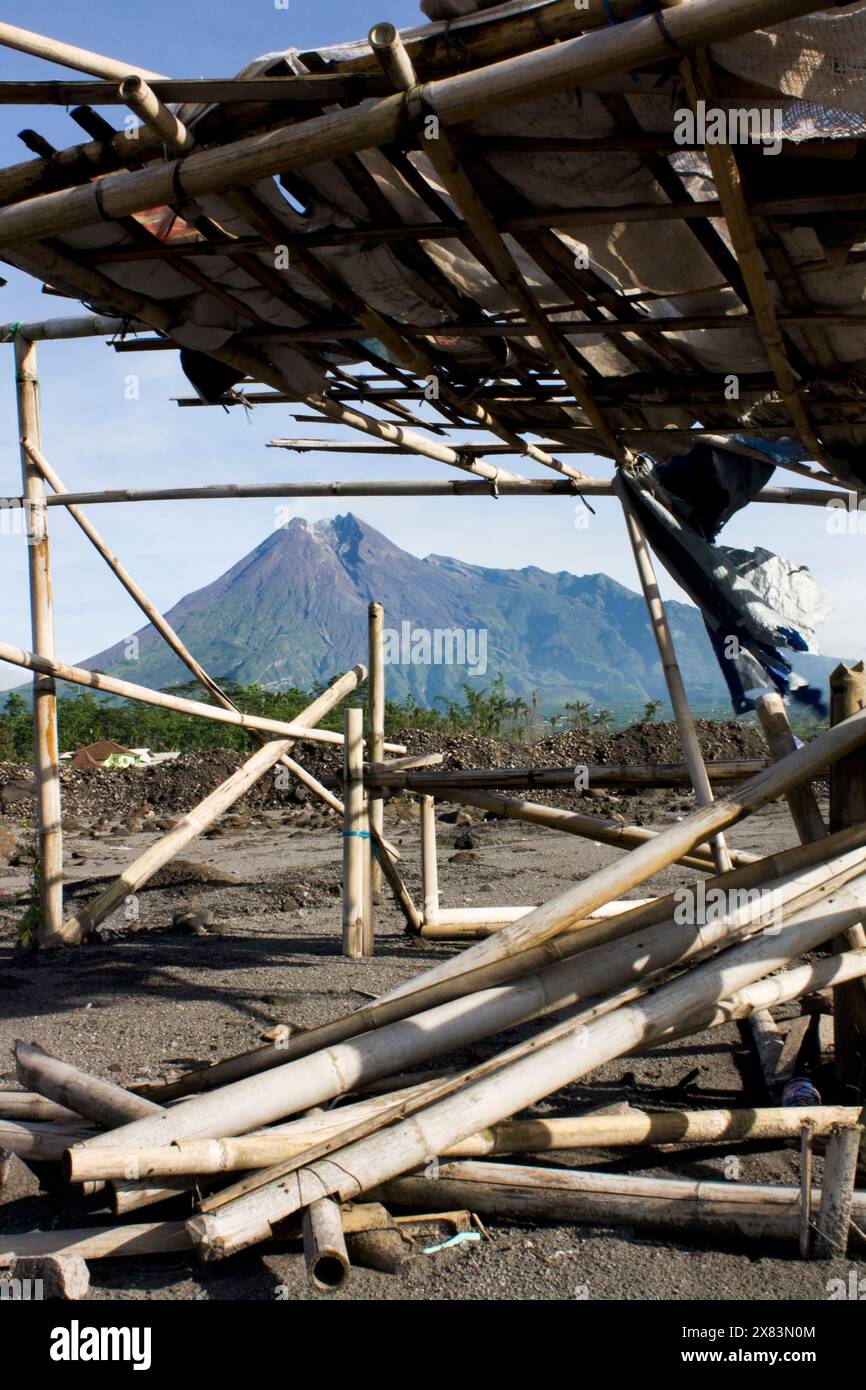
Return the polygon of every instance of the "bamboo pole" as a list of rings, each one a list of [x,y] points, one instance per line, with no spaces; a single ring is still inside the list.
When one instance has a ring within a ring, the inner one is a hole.
[[[0,1235],[0,1266],[9,1267],[18,1257],[57,1254],[76,1255],[86,1260],[125,1258],[173,1253],[191,1249],[192,1242],[182,1221],[108,1227],[10,1233]]]
[[[93,315],[60,317],[48,320],[20,323],[9,323],[0,325],[0,343],[14,342],[17,337],[29,342],[66,340],[96,337],[113,337],[128,333],[146,332],[149,326],[142,322],[115,317]]]
[[[0,1119],[22,1121],[76,1123],[80,1118],[74,1110],[58,1105],[35,1092],[19,1090],[0,1090]]]
[[[499,1067],[491,1076],[464,1087],[455,1095],[435,1103],[380,1134],[358,1141],[294,1172],[290,1183],[263,1175],[257,1188],[191,1220],[188,1226],[205,1259],[218,1259],[270,1236],[272,1225],[325,1194],[348,1200],[424,1162],[477,1130],[495,1124],[610,1060],[652,1040],[655,1036],[703,1008],[711,1008],[737,988],[743,988],[825,941],[862,913],[864,880],[839,890],[826,903],[794,914],[782,932],[753,937],[627,1005],[586,1024],[564,1029],[560,1037],[538,1053]]]
[[[831,1133],[825,1159],[820,1208],[817,1215],[814,1248],[816,1259],[833,1259],[844,1257],[847,1251],[852,1213],[856,1211],[858,1218],[866,1214],[860,1211],[860,1202],[856,1200],[854,1190],[858,1157],[862,1133],[862,1127],[838,1125]]]
[[[421,818],[421,858],[423,889],[424,919],[425,928],[438,924],[440,904],[436,836],[435,801],[432,795],[422,794],[419,798]]]
[[[159,79],[164,75],[130,64],[122,63],[91,51],[50,38],[4,22],[0,24],[0,45],[107,80],[121,80],[133,71],[145,78]]]
[[[18,1040],[14,1050],[17,1077],[22,1083],[60,1105],[70,1109],[80,1116],[111,1130],[141,1118],[152,1117],[162,1113],[162,1107],[151,1101],[83,1071],[46,1053],[40,1047]]]
[[[432,111],[446,128],[520,102],[574,88],[585,82],[670,58],[672,46],[688,50],[813,12],[814,0],[692,0],[665,13],[665,34],[651,17],[640,18],[423,86],[408,100],[403,93],[376,102],[365,108],[339,111],[131,173],[110,174],[99,180],[99,193],[91,185],[42,195],[0,210],[0,246],[58,236],[68,231],[176,202],[180,187],[187,199],[224,191],[271,175],[399,141],[421,111]]]
[[[866,711],[861,711],[770,767],[722,799],[700,809],[660,833],[655,840],[639,846],[614,864],[605,867],[519,921],[449,961],[440,964],[415,981],[400,987],[399,993],[407,994],[519,955],[524,950],[543,943],[606,902],[638,886],[682,855],[810,778],[866,741]],[[392,991],[383,998],[393,998],[398,991]]]
[[[33,944],[56,945],[62,938],[63,904],[63,853],[56,689],[53,679],[44,671],[33,674],[33,697],[34,766],[38,825],[38,928],[33,935]],[[15,341],[16,390],[23,487],[27,508],[27,549],[32,639],[36,654],[50,662],[54,656],[54,618],[50,550],[45,507],[45,486],[23,447],[23,439],[40,439],[40,412],[36,349],[32,343],[19,337]]]
[[[381,604],[373,602],[368,607],[368,643],[369,649],[368,674],[368,758],[371,763],[381,762],[384,757],[385,683],[384,638],[384,610]],[[376,833],[381,837],[384,832],[384,803],[381,796],[370,795],[369,804],[369,818],[371,834]],[[374,854],[371,870],[371,890],[375,895],[382,891],[382,870],[378,854]]]
[[[810,1259],[812,1243],[813,1219],[812,1207],[813,1185],[813,1131],[810,1121],[804,1118],[800,1134],[800,1198],[799,1221],[799,1252],[802,1260]]]
[[[613,920],[577,923],[576,927],[515,959],[506,959],[487,971],[475,972],[445,986],[423,987],[413,991],[392,991],[390,995],[321,1026],[287,1039],[280,1047],[269,1044],[194,1071],[152,1093],[161,1104],[195,1093],[205,1093],[246,1077],[254,1076],[407,1016],[451,998],[506,982],[522,970],[527,972],[591,947],[667,922],[678,905],[674,893],[651,903],[622,913]],[[866,846],[866,826],[830,837],[826,845],[797,847],[766,858],[759,863],[713,880],[709,886],[732,896],[760,885],[775,884],[826,863],[828,859]]]
[[[194,700],[171,695],[103,674],[73,667],[0,642],[0,659],[42,675],[95,689],[124,698],[221,723],[281,736],[289,743],[299,740],[342,746],[343,734],[310,727],[301,722],[303,715],[290,722],[262,718],[232,709],[222,709]],[[353,669],[357,678],[352,687],[366,678],[365,668],[360,666]],[[404,745],[388,744],[390,751],[405,752]]]
[[[13,1154],[26,1161],[59,1161],[70,1147],[81,1139],[88,1137],[91,1131],[87,1126],[55,1121],[41,1122],[0,1120],[0,1149]]]
[[[370,834],[367,817],[363,775],[363,711],[359,708],[345,709],[344,740],[344,797],[345,813],[343,835],[343,954],[356,961],[373,954],[370,876]]]
[[[118,88],[119,97],[165,145],[172,153],[181,154],[195,146],[195,139],[178,117],[165,106],[140,74],[130,73],[122,79]]]
[[[476,769],[449,769],[445,771],[368,771],[368,784],[378,788],[431,793],[441,800],[448,800],[450,792],[462,789],[473,790],[519,787],[542,788],[563,787],[574,789],[575,771],[573,767],[539,767]],[[591,787],[641,786],[654,787],[689,785],[689,773],[686,764],[588,764],[583,771]],[[743,759],[713,762],[706,766],[712,781],[727,782],[741,781],[765,769],[768,764],[762,760]]]
[[[639,945],[628,939],[585,952],[522,977],[510,985],[493,987],[366,1032],[352,1040],[291,1061],[261,1075],[252,1076],[189,1100],[107,1139],[97,1137],[83,1146],[94,1150],[110,1143],[142,1145],[192,1138],[232,1136],[327,1100],[391,1072],[398,1066],[408,1067],[478,1039],[646,979],[658,971],[681,963],[732,935],[754,930],[765,918],[769,906],[775,914],[787,908],[795,921],[808,909],[799,905],[814,899],[823,902],[829,879],[863,875],[866,855],[861,849],[779,886],[772,903],[747,901],[703,928],[666,922],[643,933]],[[781,935],[786,941],[796,934],[787,929]],[[839,897],[850,890],[840,887]]]
[[[568,811],[522,800],[481,792],[452,791],[443,799],[489,811],[499,816],[536,824],[620,848],[629,849],[655,838],[658,832],[642,827]],[[712,873],[716,869],[710,854],[698,850],[676,861],[685,866]],[[759,857],[748,853],[732,853],[732,866],[740,866],[755,861]]]
[[[373,1191],[380,1199],[399,1207],[421,1205],[429,1209],[446,1209],[461,1205],[482,1215],[523,1221],[548,1220],[568,1223],[619,1224],[759,1239],[797,1240],[799,1229],[799,1187],[760,1185],[667,1178],[626,1177],[465,1161],[440,1165],[436,1181],[417,1176],[394,1179]],[[857,1217],[866,1216],[866,1193],[857,1193]]]
[[[342,1215],[339,1205],[327,1198],[313,1203],[305,1210],[303,1218],[303,1233],[304,1253],[309,1281],[318,1292],[331,1293],[344,1285],[350,1272],[350,1264],[343,1229]]]
[[[862,1097],[866,1091],[866,991],[860,983],[834,990],[835,1067],[838,1080],[855,1095]],[[830,829],[837,830],[866,819],[866,759],[860,751],[855,751],[832,766],[830,783]],[[866,708],[866,673],[862,660],[850,669],[841,663],[830,675],[830,725],[839,725]],[[846,934],[846,939],[837,943],[837,950],[849,945],[866,946],[866,935],[863,924],[858,924],[854,931]]]
[[[620,500],[642,590],[647,607],[677,725],[691,784],[699,807],[711,806],[713,800],[712,788],[701,751],[695,723],[689,705],[664,604],[659,589],[653,560],[646,536],[624,482],[619,476],[614,485]],[[711,841],[712,854],[719,872],[724,872],[733,866],[724,836],[718,834]]]
[[[774,759],[782,758],[795,751],[797,746],[788,721],[783,700],[777,693],[766,693],[756,700],[756,711],[771,753]],[[802,844],[822,839],[827,833],[811,784],[806,783],[790,790],[785,798]]]
[[[127,488],[71,493],[64,499],[46,498],[48,508],[69,503],[88,506],[163,501],[224,500],[242,498],[308,497],[431,496],[473,496],[496,497],[566,495],[613,496],[612,485],[602,480],[589,478],[577,487],[567,480],[535,479],[521,481],[497,480],[495,487],[483,479],[421,479],[332,482],[317,481],[301,482],[230,483],[193,487],[142,489]],[[836,489],[767,486],[751,500],[758,503],[802,505],[825,507],[830,500],[847,504],[854,494]],[[383,442],[374,446],[379,453],[400,455],[417,451]],[[332,451],[327,447],[331,441],[304,441],[305,448],[298,452]],[[363,444],[348,442],[342,448],[347,453],[365,452]],[[483,446],[484,454],[496,454],[496,447]],[[477,446],[471,446],[465,453],[477,452]],[[594,452],[588,445],[580,452]],[[10,499],[10,505],[17,505],[17,499]]]

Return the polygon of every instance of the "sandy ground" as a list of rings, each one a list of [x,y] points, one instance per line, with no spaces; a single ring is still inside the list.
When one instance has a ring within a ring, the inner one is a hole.
[[[230,874],[237,883],[180,883],[140,894],[140,930],[77,950],[13,959],[17,894],[27,887],[22,869],[0,869],[0,1085],[15,1084],[9,1049],[18,1037],[124,1085],[171,1076],[197,1063],[251,1048],[275,1022],[310,1028],[352,1008],[461,948],[409,939],[390,900],[378,907],[376,959],[353,964],[340,956],[340,840],[336,826],[306,808],[288,814],[265,813],[197,841],[184,852],[184,862]],[[419,1252],[394,1275],[358,1268],[336,1299],[676,1299],[826,1300],[829,1279],[866,1274],[866,1244],[834,1264],[801,1263],[792,1248],[709,1241],[670,1240],[644,1230],[503,1223],[488,1224],[489,1239],[429,1255]],[[750,1049],[735,1026],[613,1063],[545,1101],[534,1114],[572,1114],[587,1106],[623,1101],[656,1109],[767,1103]],[[510,822],[471,825],[475,861],[450,863],[465,825],[440,824],[442,906],[541,902],[618,856],[618,851]],[[91,1265],[92,1299],[313,1299],[297,1244],[274,1251],[250,1253],[204,1267],[184,1255]],[[0,1232],[106,1222],[99,1197],[75,1204],[67,1194],[39,1195],[35,1176],[16,1160],[0,1202]],[[97,833],[80,823],[65,836],[70,880],[111,874],[153,842],[154,834]],[[724,1178],[726,1153],[710,1148],[678,1155],[638,1151],[585,1155],[581,1164],[612,1171]],[[732,846],[762,853],[794,842],[788,813],[772,807],[729,834]],[[800,1162],[793,1148],[740,1147],[743,1181],[797,1182]],[[419,894],[417,820],[390,804],[385,831],[401,850],[407,882]],[[173,914],[187,910],[210,912],[215,920],[207,936],[188,936],[171,927]],[[468,1065],[500,1049],[503,1039],[488,1039],[435,1064]],[[630,897],[666,891],[694,876],[680,870],[664,872]],[[657,809],[656,824],[663,825],[687,809],[680,793],[671,793]],[[150,1216],[183,1217],[190,1203],[182,1199]]]

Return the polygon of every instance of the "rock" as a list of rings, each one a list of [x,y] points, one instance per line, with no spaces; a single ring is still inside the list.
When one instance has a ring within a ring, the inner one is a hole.
[[[126,829],[127,833],[134,834],[142,833],[145,828],[143,820],[132,816],[126,823]]]
[[[472,850],[476,847],[474,839],[469,831],[464,831],[455,838],[454,847],[459,850]]]
[[[79,1301],[87,1298],[90,1286],[88,1265],[80,1256],[65,1254],[18,1257],[11,1269],[12,1278],[42,1282],[42,1298],[70,1301]]]
[[[188,911],[173,914],[172,921],[172,929],[195,936],[209,936],[208,927],[200,913]]]
[[[459,865],[473,863],[477,862],[478,856],[474,852],[470,851],[461,850],[449,858],[449,863]]]

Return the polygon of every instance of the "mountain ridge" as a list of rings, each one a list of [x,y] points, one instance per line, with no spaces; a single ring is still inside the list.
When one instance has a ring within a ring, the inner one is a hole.
[[[575,698],[619,709],[666,697],[665,682],[642,596],[605,574],[581,575],[532,567],[496,570],[435,553],[419,560],[354,514],[347,514],[315,523],[296,517],[273,532],[214,581],[180,599],[165,616],[213,677],[276,689],[294,685],[305,690],[366,658],[367,605],[374,600],[384,604],[386,628],[398,634],[407,621],[414,631],[467,633],[475,636],[475,663],[396,661],[387,668],[387,697],[430,705],[439,697],[460,699],[464,682],[485,689],[500,671],[510,695],[527,698],[536,690],[545,709]],[[674,600],[666,606],[690,698],[696,706],[727,706],[726,690],[697,609]],[[159,688],[187,681],[190,674],[149,625],[136,631],[137,660],[128,660],[128,637],[79,664]],[[797,660],[809,680],[824,685],[834,660],[813,656]],[[479,634],[485,634],[486,662],[481,670]]]

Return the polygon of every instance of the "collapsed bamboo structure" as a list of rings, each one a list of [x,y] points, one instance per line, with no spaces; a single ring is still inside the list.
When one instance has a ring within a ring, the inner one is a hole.
[[[797,124],[792,76],[748,57],[756,31],[784,50],[794,18],[817,25],[815,0],[695,0],[646,15],[635,0],[511,0],[401,34],[379,23],[362,46],[267,60],[254,78],[183,81],[1,23],[0,45],[70,67],[87,81],[0,84],[0,103],[75,104],[92,140],[0,171],[0,256],[97,313],[2,328],[15,360],[22,487],[6,504],[25,518],[33,652],[0,642],[0,660],[32,672],[40,875],[37,935],[42,945],[79,944],[279,762],[340,819],[343,853],[343,954],[356,961],[374,954],[375,904],[385,881],[413,935],[484,938],[353,1012],[136,1095],[22,1043],[15,1056],[22,1091],[0,1097],[0,1145],[28,1160],[61,1164],[69,1182],[109,1186],[121,1214],[184,1195],[196,1205],[188,1221],[12,1237],[0,1256],[65,1251],[101,1258],[193,1249],[210,1261],[274,1238],[295,1218],[314,1290],[339,1288],[351,1265],[345,1235],[393,1220],[380,1204],[438,1209],[464,1206],[493,1217],[662,1225],[670,1230],[799,1241],[801,1253],[840,1254],[866,1215],[866,1194],[855,1187],[863,1117],[866,878],[866,699],[860,670],[840,675],[832,729],[798,749],[777,698],[758,703],[772,761],[704,762],[654,564],[666,554],[635,502],[647,450],[664,463],[694,444],[770,465],[745,500],[857,511],[866,482],[856,462],[866,440],[861,379],[866,353],[863,254],[850,227],[866,203],[849,169],[862,155],[862,124],[834,132],[835,145],[778,131],[783,174],[757,197],[755,152],[730,140],[678,139],[671,119],[681,82],[690,108],[772,100]],[[222,690],[95,529],[83,507],[226,497],[477,496],[606,499],[621,509],[682,746],[682,763],[586,767],[592,787],[692,787],[698,809],[661,831],[516,799],[508,791],[574,787],[573,768],[440,768],[387,740],[382,604],[369,604],[367,709],[347,708],[343,735],[314,727],[367,677],[357,665],[290,723],[247,715]],[[273,440],[282,450],[408,454],[455,471],[443,478],[221,484],[67,489],[41,437],[34,343],[106,336],[118,351],[192,352],[213,376],[192,405],[300,404],[317,420],[367,438]],[[247,730],[258,746],[241,767],[97,895],[64,919],[56,681]],[[779,1032],[768,1010],[823,990],[835,992],[837,1063],[850,1105],[543,1118],[521,1113],[610,1060],[744,1018]],[[65,664],[55,659],[49,512],[65,508],[168,647],[202,686],[207,704]],[[437,861],[436,800],[590,839],[624,853],[547,903],[483,908],[444,906]],[[509,1154],[758,1140],[802,1140],[801,1188],[624,1177],[476,1161]],[[801,844],[766,857],[729,850],[724,832],[777,798],[786,798]],[[680,921],[673,895],[626,900],[657,872],[700,871],[726,904],[714,920]],[[385,834],[387,796],[418,795],[422,890],[417,905]],[[503,1032],[523,1031],[487,1061],[399,1085],[395,1076]],[[315,777],[289,753],[301,741],[343,746],[342,784]],[[142,121],[133,143],[90,108],[127,109]],[[613,462],[613,478],[591,478],[561,457],[585,452]],[[833,797],[828,835],[810,784],[830,770]],[[845,113],[845,94],[826,77],[816,110]],[[829,1138],[824,1189],[814,1188],[812,1140]],[[773,466],[819,486],[768,486]],[[514,454],[544,474],[526,477],[500,464]],[[637,115],[629,94],[656,105]],[[419,1175],[433,1159],[440,1182]]]

